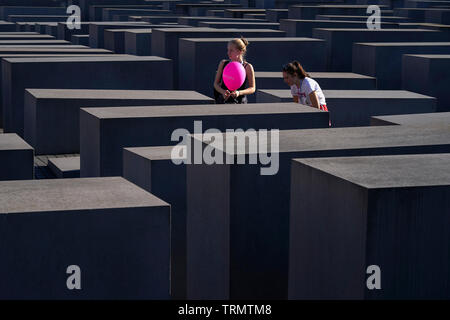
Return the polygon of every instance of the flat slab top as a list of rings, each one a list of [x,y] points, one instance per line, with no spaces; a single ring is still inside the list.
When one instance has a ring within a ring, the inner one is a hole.
[[[49,158],[48,161],[52,163],[57,168],[62,172],[73,171],[80,170],[80,158],[79,156],[77,157],[69,157],[53,158]]]
[[[322,39],[311,38],[303,37],[264,37],[260,38],[246,37],[246,38],[250,43],[255,42],[326,42]],[[202,43],[215,42],[226,43],[230,41],[230,37],[224,38],[220,38],[216,37],[214,38],[184,38],[180,40],[182,40]],[[271,32],[270,29],[259,30],[261,29],[248,29],[251,30],[255,30],[267,32]],[[216,29],[219,30],[225,30],[223,29]],[[280,32],[275,30],[271,31]]]
[[[33,148],[28,144],[20,137],[16,134],[12,133],[1,133],[0,136],[0,151],[17,150],[33,150]],[[1,160],[1,155],[0,158]]]
[[[218,29],[207,27],[192,27],[174,28],[170,28],[163,27],[159,28],[153,28],[153,30],[172,33],[197,33],[208,32],[221,33],[240,32],[253,33],[259,32],[280,33],[284,33],[284,31],[269,29],[252,29],[234,28],[230,28]]]
[[[121,29],[126,33],[134,33],[138,34],[143,33],[147,33],[151,34],[153,29],[149,28],[145,28],[147,29]]]
[[[376,79],[373,77],[354,73],[342,72],[308,72],[311,77],[314,78],[322,78],[343,79]],[[281,71],[273,72],[257,72],[256,70],[255,74],[255,78],[278,78],[282,79],[282,73]]]
[[[120,29],[105,29],[105,32],[121,33],[128,32],[142,33],[151,31],[154,29],[159,28],[157,29],[164,28],[180,28],[180,26],[178,25],[146,25],[144,29],[144,26],[141,30],[140,28],[136,29],[137,28],[128,29],[124,28]]]
[[[0,40],[0,45],[3,44],[18,44],[16,45],[25,44],[23,45],[30,44],[28,45],[37,44],[43,45],[52,44],[61,44],[59,45],[66,44],[70,45],[70,42],[65,40],[54,40],[48,39],[50,40],[44,39],[40,40]]]
[[[138,100],[144,99],[167,100],[209,100],[213,101],[213,99],[206,96],[195,91],[173,90],[113,90],[81,89],[26,89],[31,95],[39,99],[108,99],[106,100],[115,99]]]
[[[323,90],[326,99],[340,98],[345,99],[435,99],[435,98],[412,92],[408,91],[398,90]],[[265,89],[259,90],[259,91],[281,98],[292,98],[291,90],[287,89],[273,89],[269,90]]]
[[[367,19],[368,16],[354,15],[319,15],[320,17],[339,18],[346,18],[353,19],[351,18],[363,19]],[[381,16],[381,18],[382,20],[388,18],[386,19],[403,20],[408,20],[410,19],[406,17],[390,16]]]
[[[0,45],[0,50],[3,49],[17,48],[21,49],[24,48],[28,48],[33,49],[31,48],[42,49],[81,49],[81,48],[85,49],[89,49],[91,48],[86,46],[80,45],[49,45],[39,44],[37,45]]]
[[[231,21],[242,22],[246,21],[250,22],[254,21],[255,22],[261,22],[261,20],[260,19],[244,18],[231,18],[211,16],[190,17],[185,16],[181,16],[178,18],[183,19],[197,21],[197,20],[202,21],[212,20],[216,21]]]
[[[103,119],[132,118],[149,118],[172,117],[201,116],[232,115],[265,114],[318,113],[323,111],[317,109],[294,103],[257,103],[253,104],[241,105],[236,104],[214,105],[176,105],[162,106],[116,107],[90,108],[81,108],[86,112],[98,118]]]
[[[140,26],[144,26],[149,24],[150,23],[144,22],[138,22],[140,21],[135,22],[121,21],[123,22],[117,21],[118,22],[112,21],[108,22],[106,21],[104,22],[89,22],[89,25],[96,26],[123,26],[121,25],[130,26],[134,26],[132,25]]]
[[[314,152],[354,150],[367,150],[380,148],[397,147],[425,146],[436,145],[450,145],[450,124],[441,124],[443,125],[436,124],[432,126],[426,126],[419,128],[412,126],[383,126],[361,127],[335,128],[316,129],[284,130],[279,130],[279,153],[295,153]],[[225,143],[221,150],[225,153],[233,154],[232,149],[231,142],[224,138]],[[248,151],[235,151],[234,154],[248,153]],[[268,137],[269,141],[267,143],[270,149],[270,137]],[[208,138],[206,134],[204,137]]]
[[[366,24],[366,21],[362,21],[342,20],[324,20],[316,19],[318,20],[306,19],[281,19],[281,21],[290,22],[298,22],[305,23],[303,22],[320,23],[335,23],[339,24],[346,23],[365,24]]]
[[[68,54],[48,53],[40,53],[40,56],[47,57],[85,57],[94,56],[98,57],[105,56],[107,55],[99,54],[89,54],[81,53],[77,54],[73,53]],[[0,51],[0,58],[4,59],[7,58],[18,58],[35,57],[37,53],[29,54],[7,54]]]
[[[0,54],[4,53],[13,52],[18,52],[26,54],[27,53],[81,53],[79,54],[86,53],[86,54],[93,53],[97,53],[112,54],[112,52],[108,50],[103,49],[99,49],[69,48],[68,49],[62,48],[45,48],[41,47],[37,48],[22,48],[12,47],[6,48],[0,47]]]
[[[358,43],[356,44],[361,45],[375,47],[406,47],[404,48],[411,47],[417,47],[432,46],[436,46],[440,47],[445,46],[450,46],[450,42],[400,42],[402,43],[396,42],[373,42],[369,43]]]
[[[213,24],[222,25],[237,25],[235,24],[244,25],[251,25],[274,26],[279,26],[279,23],[265,22],[248,22],[222,21],[205,21],[201,23],[205,23],[210,24],[215,25]]]
[[[265,9],[246,8],[238,8],[234,9],[232,8],[230,9],[226,9],[227,11],[236,12],[264,12],[267,10]]]
[[[370,32],[389,33],[387,32],[396,33],[414,33],[429,32],[433,33],[440,32],[436,30],[424,29],[378,29],[374,30],[365,28],[317,28],[314,30],[321,30],[331,32],[336,32],[347,33],[351,32],[353,33],[366,32]]]
[[[444,125],[450,123],[450,112],[436,112],[432,113],[412,114],[397,115],[383,116],[374,116],[371,118],[379,119],[385,121],[393,123],[391,124],[404,125]]]
[[[87,178],[65,179],[52,179],[32,180],[0,182],[0,214],[13,213],[40,212],[77,210],[107,209],[118,208],[147,207],[154,207],[167,206],[168,204],[142,189],[120,177],[110,177],[106,178]]]
[[[125,148],[123,149],[133,153],[134,153],[140,156],[149,160],[170,160],[172,159],[172,155],[171,155],[173,147],[174,146],[158,146],[156,147],[143,147],[129,148]],[[181,160],[181,156],[177,158]]]
[[[0,40],[14,39],[17,40],[23,39],[27,40],[40,39],[56,39],[52,36],[48,35],[43,35],[39,34],[35,35],[36,34],[26,35],[20,34],[16,35],[12,34],[0,34]]]
[[[387,188],[433,186],[450,186],[450,154],[421,154],[419,155],[372,156],[368,157],[345,157],[298,159],[293,160],[353,183],[368,188]]]
[[[59,24],[56,22],[40,22],[36,23],[36,25],[45,26],[50,26],[55,27]]]
[[[409,54],[406,56],[411,56],[423,58],[428,59],[443,59],[445,60],[450,59],[450,55],[442,54]]]
[[[129,61],[169,61],[170,59],[154,56],[144,56],[122,55],[118,55],[114,54],[100,57],[99,56],[79,57],[46,57],[24,58],[6,58],[2,60],[11,63],[39,63],[46,62],[50,63],[67,62],[98,62]]]

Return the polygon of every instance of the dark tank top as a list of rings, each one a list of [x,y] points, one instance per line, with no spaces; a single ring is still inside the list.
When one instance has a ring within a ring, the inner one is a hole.
[[[230,96],[225,102],[225,103],[238,104],[246,104],[247,102],[247,96],[245,95],[240,95],[236,98],[234,98]],[[240,91],[245,90],[248,86],[248,84],[247,73],[244,82],[241,86],[241,87],[236,90]],[[223,81],[222,77],[221,88],[223,89],[231,91],[226,86]],[[222,73],[228,63],[232,61],[228,60],[223,65]],[[247,62],[243,62],[243,64],[244,70],[248,64]]]

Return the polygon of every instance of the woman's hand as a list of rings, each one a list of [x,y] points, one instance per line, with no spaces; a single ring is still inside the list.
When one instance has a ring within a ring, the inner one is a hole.
[[[231,97],[236,98],[239,96],[240,96],[240,92],[236,90],[232,92],[231,93]]]
[[[228,90],[223,90],[222,94],[224,98],[225,101],[228,99],[231,94],[232,93]]]

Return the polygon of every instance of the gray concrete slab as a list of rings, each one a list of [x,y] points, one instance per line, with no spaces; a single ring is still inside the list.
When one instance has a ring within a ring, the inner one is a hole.
[[[267,20],[265,14],[264,14],[247,13],[243,15],[243,18],[248,19],[252,19]]]
[[[71,39],[71,43],[78,45],[83,45],[88,46],[89,44],[89,35],[81,35],[74,34]]]
[[[8,22],[1,23],[0,21],[1,30],[4,31],[11,31],[10,28],[10,26],[4,24],[11,24],[16,26],[15,29],[15,31],[22,32],[28,30],[25,30],[27,26],[27,25],[31,24],[28,22],[18,22],[14,23]],[[32,24],[34,24],[34,23],[30,23]]]
[[[332,126],[337,127],[364,126],[370,125],[370,117],[380,115],[405,114],[432,112],[436,112],[436,99],[432,97],[407,91],[399,90],[323,90],[326,100]],[[261,103],[289,102],[293,100],[289,89],[287,90],[258,90],[256,102]]]
[[[151,9],[147,9],[119,8],[103,8],[103,13],[102,13],[104,22],[105,21],[112,21],[114,15],[128,15],[126,16],[135,15],[165,15],[172,14],[172,12],[168,10]]]
[[[437,111],[450,111],[450,96],[448,86],[450,79],[450,55],[404,55],[402,59],[402,87],[413,92],[424,93],[437,98]]]
[[[190,91],[155,90],[99,90],[77,89],[25,89],[24,106],[24,137],[35,149],[35,154],[67,154],[80,152],[80,128],[79,116],[81,107],[103,107],[126,106],[148,106],[213,104],[214,100],[196,92]]]
[[[227,9],[231,9],[236,8],[236,5],[232,4],[227,4],[221,5],[211,4],[207,6],[203,6],[203,3],[202,6],[189,6],[188,12],[188,16],[207,16],[209,12],[214,11],[220,13],[216,16],[219,16],[224,17],[226,8]]]
[[[294,5],[289,7],[288,19],[315,19],[315,15],[366,15],[367,5],[349,5],[343,4],[333,5],[329,4],[325,5],[320,4],[318,5]],[[379,5],[380,9],[387,9],[387,6],[383,5]]]
[[[144,15],[146,16],[141,16],[141,20],[150,24],[173,23],[177,23],[178,21],[179,15],[168,15],[160,16]]]
[[[290,206],[291,158],[307,158],[430,153],[448,153],[450,146],[450,125],[440,126],[418,128],[406,126],[388,126],[353,128],[338,128],[295,130],[283,130],[279,132],[279,169],[276,175],[260,175],[260,169],[269,165],[239,164],[187,165],[187,297],[193,299],[286,299],[288,291],[289,213]],[[228,151],[224,156],[237,157]],[[339,198],[341,205],[348,202]],[[326,206],[329,201],[321,201]],[[225,141],[224,146],[229,147]]]
[[[395,16],[399,16],[406,17],[413,21],[421,22],[425,21],[425,13],[429,10],[431,9],[427,8],[394,8],[394,14]]]
[[[51,35],[46,32],[47,30],[47,26],[49,25],[53,25],[57,26],[58,23],[56,22],[44,22],[42,23],[35,23],[34,26],[34,31],[40,34],[46,34]],[[53,36],[56,38],[57,36],[57,34]],[[32,26],[31,29],[33,28]],[[60,39],[63,40],[65,39]]]
[[[24,180],[33,179],[34,175],[34,151],[32,147],[23,140],[17,134],[8,134],[0,133],[0,181],[9,180]]]
[[[80,115],[80,127],[85,128],[80,133],[81,177],[121,175],[122,171],[122,147],[156,146],[176,144],[177,142],[171,140],[172,131],[183,128],[190,132],[194,132],[194,121],[202,121],[203,129],[214,128],[221,130],[241,128],[245,130],[249,128],[255,129],[276,127],[283,128],[328,127],[328,114],[311,108],[293,104],[259,104],[237,105],[228,104],[224,105],[191,105],[151,107],[82,108]]]
[[[441,5],[449,4],[449,1],[435,0],[405,0],[405,2],[404,3],[406,8],[427,8],[436,6]]]
[[[67,15],[9,15],[7,19],[7,21],[12,22],[58,22],[67,21],[67,20],[69,16]]]
[[[449,25],[450,23],[450,9],[438,8],[430,8],[429,10],[425,12],[425,22],[440,24],[444,24]]]
[[[103,8],[132,9],[154,9],[155,5],[159,5],[159,4],[163,5],[163,9],[167,10],[171,9],[168,7],[174,7],[175,3],[180,2],[179,0],[170,0],[168,1],[161,1],[157,2],[153,1],[145,1],[150,4],[146,4],[141,0],[139,5],[138,1],[134,1],[134,4],[128,1],[126,5],[123,5],[123,0],[120,5],[112,4],[105,4],[93,5],[89,6],[89,21],[103,21]]]
[[[48,158],[48,166],[49,168],[57,178],[80,178],[80,157],[62,157],[60,158]]]
[[[288,9],[266,9],[266,16],[268,21],[273,22],[280,22],[281,19],[287,19],[288,17]]]
[[[286,38],[248,38],[250,44],[247,50],[246,60],[251,63],[256,71],[268,71],[281,70],[283,64],[299,58],[299,52],[301,52],[301,60],[304,67],[308,70],[325,71],[325,44],[322,40],[309,38]],[[179,88],[185,90],[194,90],[209,96],[213,95],[213,84],[218,65],[222,59],[228,59],[226,49],[229,38],[186,38],[180,40],[179,57]],[[272,50],[275,46],[278,50]]]
[[[206,11],[206,16],[219,17],[224,17],[224,9],[220,10],[214,9],[210,9]]]
[[[450,35],[450,25],[446,25],[429,23],[423,23],[422,22],[421,27],[425,29],[437,30],[443,32],[444,32]]]
[[[0,222],[2,250],[0,250],[1,265],[0,271],[5,277],[0,286],[0,298],[8,299],[169,299],[170,233],[170,205],[120,177],[95,179],[49,179],[29,181],[13,181],[0,183]],[[65,273],[70,265],[79,266],[81,274],[81,290],[68,290],[66,282],[70,274]]]
[[[0,60],[4,58],[10,58],[29,57],[27,58],[38,56],[54,57],[73,56],[92,56],[96,55],[100,56],[104,55],[108,55],[112,52],[102,49],[90,49],[86,47],[78,46],[66,46],[42,47],[24,46],[20,47],[12,46],[0,46]],[[3,127],[3,112],[2,91],[2,85],[1,87],[2,80],[0,76],[0,126]],[[0,75],[2,71],[2,65],[0,62]]]
[[[313,37],[325,40],[327,45],[327,63],[328,71],[351,71],[352,57],[352,47],[354,42],[431,42],[448,41],[446,35],[439,31],[424,29],[390,29],[370,30],[366,28],[358,29],[317,28],[313,30]]]
[[[163,200],[171,204],[171,224],[172,228],[171,239],[171,295],[172,299],[186,299],[186,169],[184,165],[174,165],[171,159],[172,146],[165,146],[161,147],[123,148],[123,177],[133,183]]]
[[[125,29],[124,38],[124,50],[126,54],[131,54],[141,56],[147,56],[151,55],[151,41],[152,29],[139,29],[129,30]]]
[[[104,48],[104,29],[128,29],[145,28],[148,24],[144,22],[93,22],[89,24],[90,47],[95,48]]]
[[[8,32],[16,31],[17,26],[13,23],[4,21],[0,21],[0,31],[4,32]]]
[[[172,74],[163,71],[171,68],[172,61],[164,58],[156,57],[140,57],[124,55],[113,55],[98,57],[82,57],[4,58],[2,62],[2,83],[3,117],[5,132],[16,132],[23,137],[23,126],[24,116],[23,112],[24,96],[24,89],[29,88],[94,89],[131,89],[135,90],[152,89],[172,89]],[[155,73],[159,77],[154,77]]]
[[[317,15],[316,14],[315,19],[320,20],[342,20],[349,21],[347,20],[354,21],[367,21],[368,16],[365,14],[363,15],[356,15],[358,16],[352,15]],[[394,16],[389,16],[381,15],[380,20],[382,22],[395,22],[402,23],[411,22],[410,18]]]
[[[144,28],[140,29],[104,29],[104,48],[110,50],[116,53],[126,53],[126,41],[125,37],[126,33],[130,33],[137,32],[134,34],[139,36],[139,39],[136,39],[136,43],[130,41],[133,39],[128,38],[128,47],[132,46],[137,51],[141,51],[140,47],[146,48],[148,45],[151,49],[151,33],[153,28],[183,28],[188,26],[178,25],[149,25]]]
[[[289,299],[440,299],[449,297],[448,272],[450,261],[448,256],[450,231],[448,227],[450,208],[448,198],[450,194],[450,154],[435,154],[431,155],[407,155],[310,159],[292,160],[289,266]],[[367,269],[371,265],[377,265],[381,271],[381,290],[369,290],[366,285]]]
[[[336,90],[375,90],[377,87],[377,79],[373,77],[363,75],[354,73],[336,72],[308,72],[311,77],[317,81],[322,89],[329,90],[327,89]],[[287,85],[283,80],[282,73],[281,71],[275,72],[269,72],[255,71],[255,77],[257,90],[262,89],[288,89]]]
[[[1,5],[0,8],[0,20],[6,20],[9,15],[67,15],[66,11],[66,7],[47,7],[33,6],[29,7],[23,6],[5,6]]]
[[[376,77],[378,89],[390,90],[402,88],[402,58],[403,54],[450,54],[450,42],[415,42],[393,43],[382,43],[354,43],[353,48],[352,70],[354,72],[371,76]]]
[[[68,41],[63,40],[41,39],[43,40],[0,40],[0,46],[7,45],[19,46],[22,45],[37,45],[41,46],[54,45],[60,45],[58,46],[65,45],[70,45],[72,44]]]
[[[205,15],[207,10],[213,7],[213,8],[220,9],[227,9],[238,8],[242,6],[240,4],[224,3],[206,3],[192,2],[190,3],[177,3],[176,5],[176,9],[174,12],[177,14],[185,16],[193,16],[192,11],[192,9],[196,9],[196,13],[200,15]]]
[[[243,36],[247,38],[261,38],[268,37],[266,38],[284,37],[285,33],[283,31],[264,29],[241,29],[237,28],[221,29],[200,27],[196,28],[164,28],[158,29],[154,28],[152,31],[152,55],[154,55],[173,59],[174,62],[180,62],[180,65],[190,64],[180,57],[179,50],[179,40],[183,38],[228,38],[228,42],[232,38]],[[179,69],[178,63],[174,63],[174,80],[175,78],[174,87],[182,89],[179,85],[178,77],[179,75],[178,71]],[[218,61],[214,61],[214,67],[216,68]]]
[[[223,21],[217,22],[207,22],[201,21],[203,22],[199,22],[199,27],[207,27],[220,29],[229,28],[253,29],[268,29],[279,30],[280,25],[279,23],[261,22],[257,23],[253,22],[221,22]]]
[[[50,23],[45,26],[45,34],[51,35],[52,36],[56,38],[57,36],[57,24],[55,23]]]
[[[70,41],[71,40],[71,36],[75,34],[89,34],[89,26],[90,22],[86,22],[81,21],[79,25],[81,29],[69,29],[67,26],[67,22],[58,22],[57,25],[57,39]]]
[[[183,16],[178,18],[178,23],[181,24],[186,25],[190,25],[194,27],[198,27],[199,26],[199,22],[203,21],[206,22],[253,22],[258,23],[262,21],[258,19],[250,19],[234,18],[214,17],[210,16],[200,17],[195,17]]]
[[[414,114],[408,115],[402,115],[380,116],[375,116],[371,118],[371,126],[384,125],[406,125],[423,126],[444,125],[450,123],[450,112],[435,112],[433,113]]]
[[[289,37],[312,37],[313,33],[313,29],[318,28],[367,28],[367,21],[352,21],[330,20],[309,20],[287,19],[281,19],[280,22],[280,30],[286,31],[286,35]],[[394,29],[399,27],[397,23],[387,22],[380,22],[380,27]]]
[[[24,34],[0,34],[0,40],[4,41],[9,40],[50,40],[55,39],[53,36],[41,34],[32,34],[28,35]]]
[[[229,18],[243,18],[245,14],[263,14],[265,13],[265,9],[249,8],[238,8],[234,9],[225,9],[224,17]]]

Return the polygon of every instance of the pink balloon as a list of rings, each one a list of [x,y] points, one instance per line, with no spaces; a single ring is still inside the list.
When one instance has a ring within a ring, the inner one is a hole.
[[[245,80],[246,74],[245,70],[241,63],[237,62],[231,62],[226,65],[226,66],[223,71],[223,80],[227,88],[231,91],[237,90],[237,89],[241,87]]]

